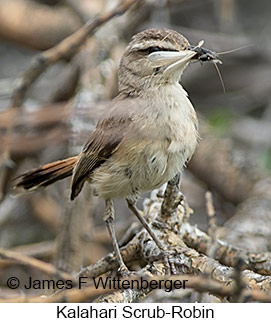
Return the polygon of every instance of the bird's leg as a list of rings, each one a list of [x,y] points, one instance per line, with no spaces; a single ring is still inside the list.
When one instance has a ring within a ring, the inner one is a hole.
[[[158,239],[155,234],[152,230],[149,225],[146,221],[144,217],[140,214],[141,212],[137,209],[135,200],[130,199],[126,199],[129,209],[131,210],[141,223],[146,230],[150,235],[157,246],[160,250],[165,251],[165,247],[162,244]]]
[[[114,224],[113,224],[115,216],[114,215],[114,209],[113,200],[109,199],[108,199],[106,200],[105,201],[105,209],[104,216],[103,218],[107,226],[110,235],[112,240],[113,246],[117,260],[119,264],[119,270],[120,274],[124,276],[130,273],[122,258],[119,247],[117,241],[115,231]]]
[[[129,208],[135,215],[141,223],[146,230],[150,235],[157,246],[162,252],[159,257],[161,257],[165,265],[166,270],[168,274],[175,274],[176,272],[175,267],[170,260],[170,256],[163,245],[158,239],[157,237],[148,224],[145,219],[141,214],[141,212],[137,209],[135,201],[131,199],[127,199],[127,203]]]

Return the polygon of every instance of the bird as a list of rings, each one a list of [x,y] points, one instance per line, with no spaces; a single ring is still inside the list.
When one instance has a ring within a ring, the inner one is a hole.
[[[75,199],[83,189],[84,184],[88,182],[93,188],[96,195],[105,201],[104,220],[111,236],[120,272],[129,272],[122,258],[117,241],[113,222],[115,217],[113,199],[118,198],[125,198],[129,208],[136,216],[161,250],[165,249],[162,243],[156,236],[136,206],[137,198],[144,192],[152,191],[170,180],[183,169],[194,153],[199,140],[198,127],[198,119],[194,108],[180,82],[182,73],[191,60],[212,60],[216,58],[215,52],[202,48],[202,42],[197,46],[192,46],[185,37],[176,31],[163,28],[151,28],[135,34],[128,45],[120,61],[118,71],[118,94],[112,101],[107,111],[103,114],[79,155],[50,163],[24,173],[15,179],[15,188],[30,191],[46,186],[71,175],[71,200]]]

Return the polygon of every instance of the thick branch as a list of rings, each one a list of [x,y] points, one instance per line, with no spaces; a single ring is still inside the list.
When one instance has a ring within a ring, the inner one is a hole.
[[[94,264],[82,269],[79,273],[78,276],[86,275],[89,277],[97,277],[110,271],[116,270],[118,268],[118,264],[116,259],[114,255],[111,253],[104,257]],[[135,258],[139,258],[139,254],[140,246],[138,242],[137,236],[129,242],[125,247],[121,248],[121,254],[123,259],[125,263],[129,263],[131,261],[137,259]]]
[[[219,297],[223,297],[230,298],[235,296],[235,285],[227,286],[213,279],[208,278],[205,276],[197,275],[199,276],[186,275],[162,276],[158,276],[152,275],[150,271],[146,268],[142,272],[149,276],[143,276],[148,282],[153,281],[161,281],[161,287],[168,290],[168,286],[166,281],[170,282],[174,287],[174,282],[181,281],[185,281],[185,289],[190,288],[196,291],[201,292],[207,292]],[[103,297],[99,299],[99,302],[112,303],[125,303],[134,301],[147,294],[149,294],[152,290],[149,288],[145,290],[127,290],[117,291],[109,295]],[[258,290],[245,290],[242,295],[245,299],[263,302],[270,302],[271,298],[271,295]],[[135,277],[132,277],[128,280],[135,279]]]
[[[222,197],[231,202],[237,204],[246,199],[248,195],[259,175],[255,170],[244,150],[237,147],[232,140],[217,138],[217,136],[212,135],[204,121],[205,120],[201,120],[200,134],[203,139],[198,146],[195,154],[189,164],[189,168],[197,177],[203,181],[210,187],[217,191]]]
[[[253,187],[247,199],[240,204],[237,209],[235,214],[224,224],[220,237],[223,240],[241,249],[259,254],[267,253],[271,251],[271,215],[270,211],[271,205],[271,178],[266,176],[266,178],[257,182]],[[271,257],[268,255],[267,260]],[[267,257],[263,257],[264,260]]]
[[[0,38],[10,40],[28,47],[40,50],[45,50],[53,46],[74,32],[83,25],[77,15],[73,13],[73,11],[64,6],[56,6],[52,7],[32,1],[24,0],[2,0],[0,3]],[[25,17],[31,17],[31,21],[30,21]]]
[[[236,264],[241,257],[243,261],[242,269],[248,269],[260,274],[267,275],[271,275],[271,252],[260,253],[248,252],[228,244],[220,240],[213,241],[211,237],[197,228],[187,223],[182,226],[183,235],[182,236],[186,244],[190,247],[195,249],[201,253],[207,254],[211,247],[214,251],[214,258],[223,264],[227,266],[235,267]]]

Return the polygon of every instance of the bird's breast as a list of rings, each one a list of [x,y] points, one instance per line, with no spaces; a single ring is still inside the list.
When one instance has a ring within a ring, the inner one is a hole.
[[[198,139],[198,120],[194,109],[184,90],[179,85],[175,87],[172,86],[164,89],[164,93],[162,95],[163,100],[160,103],[162,109],[156,113],[160,116],[154,119],[157,121],[155,126],[158,131],[158,135],[167,140],[168,144],[165,151],[171,156],[183,157],[185,161],[190,158],[195,151]],[[157,105],[160,106],[158,101]]]
[[[113,155],[101,166],[93,173],[93,183],[98,194],[105,198],[123,197],[134,195],[157,188],[175,176],[184,166],[187,160],[190,159],[196,148],[198,136],[197,129],[197,118],[194,110],[184,91],[173,91],[173,93],[161,93],[161,97],[157,95],[148,101],[150,106],[144,106],[141,111],[137,111],[134,120],[134,128],[132,128]]]

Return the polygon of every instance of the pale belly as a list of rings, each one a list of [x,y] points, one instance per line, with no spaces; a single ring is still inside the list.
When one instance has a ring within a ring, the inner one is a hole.
[[[93,172],[91,179],[92,185],[99,196],[105,199],[119,197],[126,197],[138,195],[143,192],[150,191],[159,187],[171,179],[182,170],[186,162],[190,159],[194,152],[198,141],[197,124],[197,120],[195,112],[192,105],[188,99],[184,90],[178,85],[175,86],[161,87],[161,94],[152,97],[152,113],[146,113],[145,109],[141,111],[139,107],[136,123],[138,128],[135,134],[139,134],[139,137],[130,135],[128,140],[124,140],[118,149],[112,155],[112,156]],[[160,99],[167,97],[167,102]]]
[[[115,156],[115,158],[111,158],[107,161],[94,172],[91,182],[95,190],[100,197],[106,199],[111,198],[137,196],[144,192],[150,191],[159,187],[174,177],[177,173],[181,171],[186,162],[190,157],[193,152],[182,144],[180,144],[180,149],[172,153],[162,149],[155,150],[151,144],[150,147],[146,146],[144,150],[137,154],[131,154],[129,156]]]

